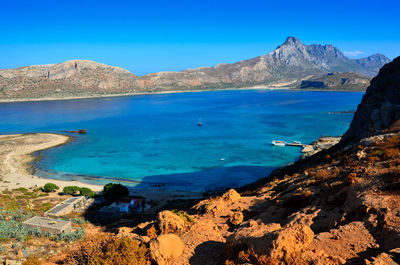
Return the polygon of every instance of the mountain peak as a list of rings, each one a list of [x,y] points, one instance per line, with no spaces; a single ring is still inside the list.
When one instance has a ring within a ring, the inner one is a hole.
[[[291,36],[289,36],[282,45],[296,45],[301,44],[301,42],[298,38]]]
[[[279,49],[284,48],[286,50],[288,48],[290,49],[305,46],[298,38],[291,36],[290,36],[286,38],[285,42],[278,46],[276,49]]]

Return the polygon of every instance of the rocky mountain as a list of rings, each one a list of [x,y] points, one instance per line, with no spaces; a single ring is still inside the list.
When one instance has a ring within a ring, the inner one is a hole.
[[[134,86],[134,82],[137,76],[124,69],[118,67],[114,67],[86,60],[72,60],[60,64],[38,65],[24,67],[13,69],[0,70],[0,98],[32,98],[55,97],[82,96],[86,96],[117,93],[125,93],[133,90]]]
[[[389,58],[379,55],[374,55],[363,59],[357,60],[349,59],[338,49],[331,45],[322,45],[316,44],[306,45],[298,39],[294,37],[288,37],[284,43],[276,48],[274,51],[265,55],[231,64],[219,64],[213,67],[204,67],[186,70],[179,72],[163,72],[146,75],[140,78],[138,82],[140,87],[154,87],[160,89],[182,89],[195,88],[199,89],[208,88],[242,87],[259,85],[274,86],[287,86],[292,85],[299,80],[303,78],[323,75],[332,72],[354,72],[368,76],[373,76],[377,74],[378,69],[386,63],[390,62]]]
[[[370,70],[376,74],[382,66],[389,62],[388,58],[381,54],[375,54],[373,55],[368,57],[355,60],[357,64],[361,65],[361,66],[369,68]]]
[[[400,57],[398,57],[390,63],[384,66],[376,77],[372,79],[371,83],[367,90],[366,94],[364,95],[361,103],[358,107],[349,129],[345,134],[342,141],[346,142],[358,140],[370,136],[381,133],[385,129],[391,126],[400,119]]]
[[[370,82],[371,78],[356,73],[348,72],[343,73],[331,73],[319,77],[315,77],[310,79],[301,81],[298,87],[301,89],[312,89],[335,90],[365,90],[368,86]]]
[[[373,76],[377,73],[378,69],[391,60],[380,54],[357,60],[349,59],[339,50],[331,45],[305,44],[295,37],[288,37],[284,43],[268,54],[231,64],[219,64],[212,67],[203,67],[176,72],[162,72],[150,74],[139,77],[122,68],[112,67],[106,65],[84,60],[74,60],[59,64],[31,66],[5,70],[0,70],[0,98],[6,99],[19,98],[65,97],[72,96],[94,96],[108,94],[119,94],[123,93],[132,94],[145,92],[150,93],[174,91],[188,91],[193,90],[235,88],[258,86],[295,86],[299,80],[322,76],[332,72],[353,72],[368,76]]]

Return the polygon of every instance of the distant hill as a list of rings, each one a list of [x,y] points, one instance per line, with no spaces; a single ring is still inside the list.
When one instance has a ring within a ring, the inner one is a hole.
[[[307,80],[302,80],[299,84],[299,89],[312,89],[335,90],[365,90],[369,85],[371,78],[357,73],[346,72],[344,73],[331,73],[319,77],[315,77]]]
[[[0,98],[27,98],[62,97],[86,96],[106,94],[119,93],[129,91],[133,91],[134,82],[137,76],[124,69],[118,67],[114,67],[86,60],[72,60],[60,64],[38,65],[31,66],[14,69],[0,70]]]
[[[176,72],[162,72],[150,74],[139,77],[128,71],[118,67],[113,67],[86,60],[74,60],[58,64],[29,66],[13,69],[0,70],[0,99],[42,98],[47,97],[54,97],[58,98],[82,96],[94,96],[116,94],[126,94],[215,89],[236,88],[258,86],[296,86],[300,80],[320,77],[332,72],[352,72],[371,77],[377,74],[378,70],[391,60],[380,54],[376,54],[369,57],[355,60],[348,58],[339,50],[331,45],[321,45],[317,44],[305,45],[298,39],[294,37],[288,37],[284,43],[268,54],[231,64],[219,64],[212,67],[203,67]]]

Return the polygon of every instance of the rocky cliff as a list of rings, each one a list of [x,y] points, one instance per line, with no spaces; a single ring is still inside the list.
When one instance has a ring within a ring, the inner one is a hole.
[[[358,107],[349,129],[343,137],[342,142],[356,141],[363,138],[382,133],[382,131],[388,128],[400,119],[400,57],[398,57],[391,62],[385,65],[379,72],[378,76],[372,79],[371,83],[362,99],[361,103]]]
[[[51,97],[61,98],[72,96],[97,96],[107,94],[126,94],[145,93],[191,90],[214,89],[235,88],[257,86],[295,86],[300,80],[323,76],[331,72],[354,72],[368,76],[374,76],[379,68],[390,60],[382,55],[375,55],[357,60],[350,59],[332,45],[322,45],[316,44],[306,45],[294,37],[288,37],[284,43],[268,54],[231,64],[219,64],[212,67],[202,67],[194,69],[189,69],[179,72],[162,72],[150,74],[139,77],[119,67],[112,67],[94,62],[83,60],[74,60],[59,64],[31,66],[12,69],[0,70],[0,99],[36,98]]]

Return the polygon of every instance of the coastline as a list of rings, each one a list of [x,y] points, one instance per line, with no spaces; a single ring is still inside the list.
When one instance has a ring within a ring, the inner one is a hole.
[[[130,93],[108,94],[88,96],[79,96],[57,97],[30,98],[4,99],[0,99],[0,103],[9,103],[22,102],[59,101],[79,99],[85,99],[104,98],[123,97],[130,96],[153,95],[173,94],[184,93],[190,93],[205,92],[214,91],[245,90],[295,90],[295,88],[290,87],[270,86],[256,85],[258,86],[238,88],[232,87],[230,88],[212,89],[184,90],[172,90],[166,91],[146,92]]]
[[[241,88],[234,87],[215,89],[207,89],[185,90],[173,90],[165,91],[129,93],[109,94],[86,96],[78,96],[56,97],[30,98],[3,99],[0,99],[0,103],[30,102],[53,101],[61,101],[68,100],[85,99],[106,98],[121,97],[131,96],[152,95],[175,94],[182,93],[195,93],[199,92],[220,91],[225,91],[256,90],[279,90],[300,91],[323,92],[365,92],[365,90],[355,89],[350,90],[342,89],[321,89],[313,88],[303,89],[295,87],[289,86],[269,85],[271,86],[259,85],[249,87],[239,87]]]
[[[35,155],[37,152],[63,145],[71,141],[72,137],[60,134],[46,133],[31,133],[29,134],[16,134],[0,135],[0,191],[9,190],[20,188],[32,189],[40,187],[49,182],[53,183],[60,187],[59,192],[66,186],[75,186],[86,187],[98,192],[103,189],[103,185],[92,184],[83,181],[71,180],[61,180],[57,179],[40,177],[34,174],[32,168],[32,162],[38,159]],[[162,190],[154,188],[142,188],[128,187],[132,195],[144,197],[150,199],[164,201],[162,200],[185,199],[192,199],[203,198],[203,192],[182,191],[168,190]]]
[[[91,99],[102,98],[125,97],[130,96],[153,95],[173,94],[184,93],[193,93],[215,91],[222,91],[259,90],[277,90],[300,91],[323,92],[365,92],[365,90],[347,90],[318,89],[312,89],[314,88],[306,89],[302,89],[294,87],[278,86],[268,86],[258,85],[260,86],[245,87],[239,88],[231,87],[233,88],[213,89],[187,90],[174,90],[168,91],[148,92],[130,93],[110,94],[87,96],[80,96],[58,97],[29,98],[11,99],[0,99],[0,103],[30,102],[53,101],[75,100],[80,99]]]
[[[36,159],[33,154],[36,152],[66,144],[71,140],[71,137],[65,135],[48,133],[33,133],[31,134],[22,134],[0,135],[0,175],[1,179],[0,187],[0,191],[7,189],[11,190],[17,188],[23,187],[28,189],[34,187],[39,187],[49,182],[51,182],[59,186],[61,190],[66,186],[74,185],[87,187],[95,191],[101,191],[103,186],[74,181],[70,181],[42,178],[32,174],[30,164]]]

